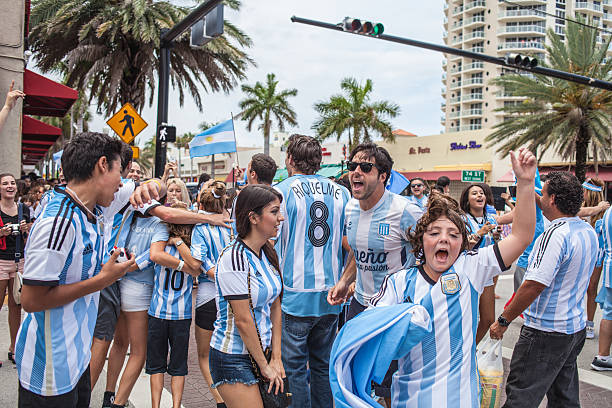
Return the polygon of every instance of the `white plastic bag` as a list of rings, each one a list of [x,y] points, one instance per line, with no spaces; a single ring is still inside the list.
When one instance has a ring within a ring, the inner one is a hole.
[[[503,379],[502,342],[501,340],[493,340],[488,337],[477,349],[477,359],[481,388],[481,408],[499,408],[501,401],[501,394],[503,383]]]

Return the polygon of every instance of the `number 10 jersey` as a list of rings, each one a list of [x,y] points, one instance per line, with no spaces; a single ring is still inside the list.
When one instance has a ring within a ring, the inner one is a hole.
[[[192,295],[193,279],[191,275],[185,272],[178,271],[155,263],[154,287],[150,306],[148,312],[149,315],[164,320],[180,320],[192,318]],[[181,258],[176,247],[172,245],[167,245],[164,251],[179,259]]]
[[[315,175],[295,175],[274,186],[283,196],[281,210],[285,219],[280,228],[275,248],[279,256],[283,277],[284,289],[282,307],[283,311],[294,316],[320,316],[339,313],[341,306],[332,306],[327,303],[327,291],[336,284],[343,270],[345,258],[342,247],[342,239],[344,235],[344,210],[349,198],[348,190],[323,176]]]

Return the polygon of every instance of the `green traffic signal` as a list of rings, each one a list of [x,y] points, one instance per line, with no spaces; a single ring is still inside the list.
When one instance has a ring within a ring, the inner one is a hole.
[[[364,35],[378,36],[382,35],[384,31],[384,27],[382,23],[378,23],[374,24],[368,21],[362,21],[358,19],[354,19],[346,16],[342,22],[337,25],[343,29],[343,30]]]
[[[372,35],[377,36],[382,35],[384,31],[384,27],[383,24],[379,23],[378,23],[374,26],[373,30]]]

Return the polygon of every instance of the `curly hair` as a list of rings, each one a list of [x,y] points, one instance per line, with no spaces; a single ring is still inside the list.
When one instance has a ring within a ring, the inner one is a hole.
[[[214,181],[209,187],[202,191],[200,198],[199,204],[201,209],[205,211],[219,214],[223,213],[226,206],[226,187],[224,182],[218,181]]]
[[[167,223],[168,227],[169,237],[177,237],[181,239],[188,247],[191,247],[191,236],[193,225],[179,224],[175,224]],[[188,204],[181,202],[176,202],[170,206],[173,208],[177,208],[185,211],[189,211]]]
[[[585,197],[583,205],[585,207],[592,207],[597,206],[600,202],[604,200],[603,192],[599,192],[584,189],[584,197]],[[592,177],[594,178],[588,178],[584,181],[586,182],[599,187],[604,188],[604,183],[602,180]],[[603,211],[595,215],[591,216],[589,222],[594,227],[597,220],[601,219],[604,213]]]
[[[571,216],[576,216],[582,206],[583,198],[583,188],[576,176],[568,172],[562,171],[553,171],[548,173],[546,182],[547,190],[547,194],[551,196],[554,195],[554,202],[559,211],[564,214]]]
[[[462,217],[464,214],[456,200],[449,196],[432,190],[428,203],[427,210],[419,220],[414,227],[409,229],[409,241],[412,246],[414,255],[421,264],[426,264],[423,246],[423,237],[429,226],[431,224],[443,216],[449,219],[459,230],[462,236],[462,240],[461,253],[468,248],[468,233],[466,224]]]

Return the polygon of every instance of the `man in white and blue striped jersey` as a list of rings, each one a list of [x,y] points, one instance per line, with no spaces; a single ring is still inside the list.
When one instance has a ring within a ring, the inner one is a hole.
[[[543,187],[540,203],[543,214],[552,223],[537,239],[533,247],[524,279],[512,301],[491,327],[490,332],[492,338],[501,338],[510,322],[523,312],[525,318],[520,337],[514,348],[506,389],[507,399],[504,407],[517,407],[538,406],[546,394],[549,406],[579,407],[579,383],[576,359],[583,347],[586,335],[586,322],[584,310],[584,301],[590,277],[596,262],[598,246],[597,237],[593,228],[577,216],[583,201],[582,186],[575,176],[567,172],[550,172]]]
[[[343,238],[344,210],[349,198],[348,190],[325,177],[314,174],[319,170],[322,157],[321,146],[315,138],[301,135],[291,135],[287,149],[286,165],[290,177],[275,186],[283,196],[281,210],[284,217],[276,244],[276,249],[279,255],[284,287],[282,306],[283,315],[282,352],[283,363],[293,396],[293,407],[329,407],[332,401],[328,369],[329,358],[336,331],[341,305],[332,305],[327,302],[328,291],[337,283],[344,266]],[[306,367],[310,368],[310,387],[309,387]]]
[[[600,325],[598,354],[591,364],[591,368],[598,371],[608,371],[612,370],[612,359],[610,356],[610,350],[612,342],[612,209],[608,209],[604,214],[603,218],[597,222],[601,222],[600,238],[602,250],[600,255],[602,270],[602,287],[597,300],[602,308],[603,313]]]
[[[133,259],[126,262],[116,263],[118,252],[102,268],[104,222],[101,209],[114,204],[115,194],[122,187],[119,156],[122,142],[100,133],[85,133],[76,136],[64,149],[63,171],[68,185],[64,188],[56,188],[56,193],[32,228],[26,248],[26,260],[22,293],[22,304],[26,313],[18,335],[16,356],[19,379],[19,407],[88,407],[91,393],[89,373],[90,347],[97,314],[99,291],[136,267]],[[158,184],[152,183],[138,189],[147,191],[147,195],[158,197]],[[142,202],[140,197],[135,201]],[[114,207],[122,208],[123,204]]]

